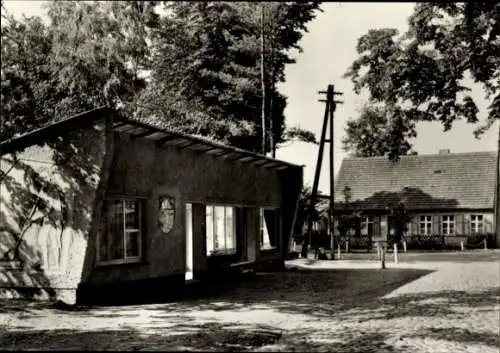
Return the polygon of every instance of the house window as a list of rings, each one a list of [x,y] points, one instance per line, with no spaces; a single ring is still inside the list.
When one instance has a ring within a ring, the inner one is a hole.
[[[432,216],[420,216],[419,223],[419,234],[422,235],[430,235],[432,232]]]
[[[372,236],[374,233],[374,223],[373,216],[365,216],[367,217],[363,217],[361,224],[361,235],[368,235]]]
[[[272,209],[264,209],[260,208],[260,249],[273,249],[277,247],[278,236],[279,232],[279,221],[278,210]]]
[[[207,256],[232,254],[236,253],[236,225],[235,212],[233,207],[224,206],[206,205],[206,240]]]
[[[142,200],[136,199],[130,199],[111,199],[106,201],[105,209],[106,219],[106,225],[105,232],[101,233],[98,238],[99,244],[98,262],[101,264],[114,264],[134,262],[140,261],[141,257],[142,217]]]
[[[453,215],[446,215],[442,216],[442,234],[445,235],[453,235],[455,232],[455,220]]]
[[[471,233],[473,234],[482,233],[484,225],[483,224],[483,215],[471,215]]]

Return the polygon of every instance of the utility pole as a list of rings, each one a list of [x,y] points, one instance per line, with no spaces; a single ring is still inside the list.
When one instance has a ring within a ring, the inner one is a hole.
[[[332,259],[334,259],[334,230],[333,228],[334,202],[334,131],[333,127],[334,121],[334,114],[337,104],[342,104],[343,102],[334,100],[335,95],[342,95],[343,93],[339,92],[335,92],[333,85],[328,85],[327,91],[319,91],[320,94],[326,94],[326,100],[324,99],[320,100],[320,102],[326,102],[321,136],[313,186],[312,191],[309,208],[308,217],[307,237],[304,241],[301,256],[307,258],[308,246],[311,242],[312,228],[312,215],[314,214],[322,163],[325,143],[330,143],[330,185],[329,210],[328,214],[329,218],[329,228],[332,251]],[[326,133],[328,122],[330,119],[329,139],[326,139]]]

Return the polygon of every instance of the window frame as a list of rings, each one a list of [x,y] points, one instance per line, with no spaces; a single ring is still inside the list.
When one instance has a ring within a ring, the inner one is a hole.
[[[484,233],[485,225],[485,218],[483,214],[471,214],[470,217],[470,230],[471,234],[479,234]],[[472,218],[476,218],[475,220]]]
[[[447,236],[457,235],[456,234],[456,222],[455,215],[442,215],[441,218],[441,231],[442,235]],[[453,232],[450,232],[450,225],[453,225]],[[447,230],[445,233],[445,223],[447,226]],[[447,218],[447,220],[444,219]]]
[[[225,204],[215,203],[209,203],[205,204],[204,203],[205,209],[205,255],[210,258],[210,257],[225,256],[229,256],[237,254],[238,249],[237,240],[238,242],[237,235],[236,213],[238,206]],[[227,243],[226,230],[226,209],[231,207],[232,211],[232,222],[233,240],[234,248],[228,249],[227,248],[221,249],[215,249],[215,243],[216,237],[215,228],[216,224],[215,219],[215,207],[224,207],[224,240],[225,244]],[[206,232],[208,225],[206,222],[207,216],[207,207],[212,207],[212,219],[213,249],[211,253],[208,252],[208,246],[207,232]]]
[[[259,234],[258,238],[259,244],[259,251],[266,251],[279,249],[278,248],[281,227],[280,222],[281,222],[280,211],[279,207],[259,207]],[[277,245],[273,246],[270,244],[267,246],[263,246],[262,239],[264,227],[264,212],[267,211],[273,211],[275,219],[275,232],[277,239],[275,239]]]
[[[433,215],[419,215],[418,224],[418,234],[421,235],[432,235],[433,219]],[[422,225],[424,225],[424,232],[422,232]],[[424,218],[424,220],[421,219]]]
[[[105,208],[106,212],[104,216],[104,228],[99,232],[97,237],[96,258],[97,259],[96,264],[99,266],[104,266],[128,264],[141,263],[143,259],[143,237],[145,236],[144,219],[144,210],[147,197],[123,195],[113,195],[105,198],[104,202],[106,207],[106,203],[117,201],[121,201],[123,203],[127,201],[133,201],[137,202],[139,206],[138,213],[138,255],[130,257],[126,257],[126,227],[124,227],[122,237],[124,249],[124,257],[120,259],[104,260],[101,259],[100,247],[101,245],[103,232],[108,232],[109,220],[109,210]],[[108,257],[109,255],[109,240],[107,237]]]

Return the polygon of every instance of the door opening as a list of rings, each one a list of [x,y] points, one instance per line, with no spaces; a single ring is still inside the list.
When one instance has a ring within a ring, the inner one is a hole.
[[[192,203],[186,203],[185,207],[186,223],[185,227],[186,231],[186,265],[185,280],[188,281],[193,279],[193,231],[192,208]]]

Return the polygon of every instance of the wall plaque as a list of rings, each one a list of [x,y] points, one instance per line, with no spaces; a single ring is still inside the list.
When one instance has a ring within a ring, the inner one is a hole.
[[[163,233],[169,233],[173,229],[175,217],[175,201],[173,197],[167,196],[160,196],[159,201],[159,225]]]

